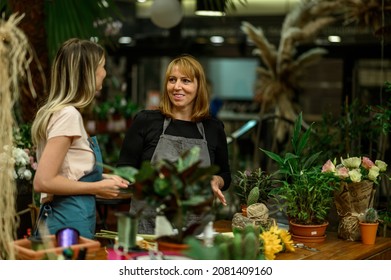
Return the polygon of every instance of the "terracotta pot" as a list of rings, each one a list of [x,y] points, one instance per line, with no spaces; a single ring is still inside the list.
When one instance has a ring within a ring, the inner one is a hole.
[[[247,205],[243,204],[241,206],[242,215],[246,217],[247,217]]]
[[[377,233],[377,231],[379,223],[367,223],[359,222],[361,235],[361,240],[363,244],[367,244],[370,245],[375,244]]]
[[[321,225],[305,225],[297,224],[291,221],[289,221],[290,227],[290,231],[292,238],[294,241],[306,243],[306,242],[311,243],[318,243],[323,242],[326,238],[326,229],[329,223],[327,222]]]

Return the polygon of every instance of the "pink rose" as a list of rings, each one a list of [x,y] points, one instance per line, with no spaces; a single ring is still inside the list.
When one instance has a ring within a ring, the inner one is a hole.
[[[331,162],[333,161],[329,160],[323,165],[322,170],[322,172],[335,172],[335,165]]]
[[[362,166],[366,169],[368,170],[372,168],[371,167],[375,165],[368,157],[363,157],[362,160]]]
[[[349,178],[349,172],[348,168],[344,167],[338,167],[335,172],[335,175],[342,179]]]

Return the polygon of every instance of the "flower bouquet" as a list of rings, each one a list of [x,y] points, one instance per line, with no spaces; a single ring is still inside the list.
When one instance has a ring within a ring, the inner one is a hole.
[[[322,172],[332,172],[335,176],[339,187],[334,194],[334,202],[340,219],[338,227],[338,236],[343,239],[353,241],[360,240],[359,220],[358,217],[368,208],[373,207],[373,201],[376,190],[375,186],[380,182],[382,172],[386,172],[387,165],[384,161],[378,160],[374,162],[366,156],[362,157],[355,157],[341,158],[341,163],[337,164],[335,159],[333,162],[329,160],[323,165]]]

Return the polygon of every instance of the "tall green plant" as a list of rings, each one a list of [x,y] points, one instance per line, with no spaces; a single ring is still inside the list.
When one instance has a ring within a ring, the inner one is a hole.
[[[303,171],[309,168],[314,164],[321,153],[321,151],[311,154],[306,153],[308,146],[308,141],[310,136],[312,132],[312,128],[313,124],[302,134],[302,113],[300,113],[297,118],[294,124],[294,128],[291,143],[292,152],[286,152],[284,156],[281,156],[273,152],[260,148],[261,152],[262,151],[274,161],[276,162],[279,168],[278,172],[283,176],[283,179],[287,180],[291,178],[299,176]]]
[[[308,144],[312,131],[312,124],[306,131],[302,132],[302,113],[300,113],[295,121],[293,133],[291,141],[291,148],[292,152],[287,152],[284,156],[262,149],[269,157],[277,163],[281,177],[281,184],[271,190],[270,195],[275,199],[280,210],[285,212],[290,219],[300,224],[322,224],[327,217],[333,201],[333,192],[336,186],[334,177],[329,174],[321,172],[321,167],[317,160],[319,156],[322,152],[308,153]]]

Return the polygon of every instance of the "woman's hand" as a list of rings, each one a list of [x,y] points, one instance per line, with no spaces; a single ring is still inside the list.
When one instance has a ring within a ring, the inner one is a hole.
[[[97,196],[110,199],[111,198],[117,198],[120,193],[120,189],[123,188],[128,188],[129,184],[130,183],[126,180],[116,175],[107,174],[103,174],[103,178],[104,178],[101,182],[103,186],[103,187],[99,188],[98,191]]]
[[[225,206],[227,205],[225,197],[221,190],[221,189],[224,185],[224,181],[222,177],[217,175],[214,175],[210,183],[211,183],[212,190],[215,196],[219,199],[221,203]]]

